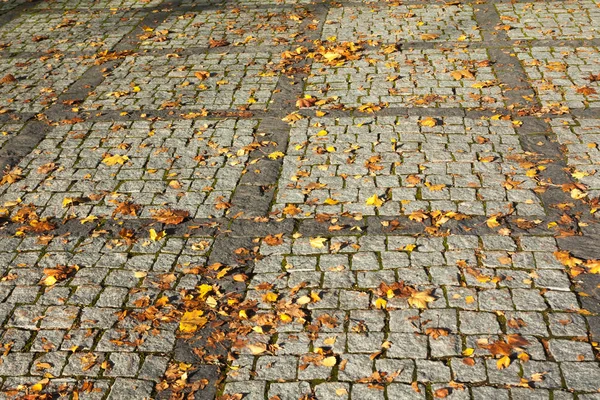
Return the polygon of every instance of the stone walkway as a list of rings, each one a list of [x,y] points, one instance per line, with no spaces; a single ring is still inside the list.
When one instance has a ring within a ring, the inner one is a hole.
[[[4,0],[0,2],[0,166],[5,172],[0,181],[0,399],[219,399],[223,400],[568,399],[600,399],[600,247],[600,207],[600,0],[361,1],[257,0]]]

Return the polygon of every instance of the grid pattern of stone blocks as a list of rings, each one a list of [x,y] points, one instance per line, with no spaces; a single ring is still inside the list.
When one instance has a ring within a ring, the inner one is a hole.
[[[73,58],[43,56],[39,58],[24,58],[2,59],[0,66],[0,77],[7,80],[1,85],[0,96],[0,107],[17,112],[39,112],[56,102],[59,95],[81,76],[89,66],[85,63]]]
[[[301,33],[300,25],[307,14],[305,9],[284,8],[272,11],[268,10],[264,7],[240,7],[226,6],[197,12],[175,13],[156,28],[154,35],[142,43],[142,48],[184,48],[192,46],[205,47],[210,46],[210,40],[219,41],[226,41],[234,45],[257,45],[264,44],[268,45],[285,44]]]
[[[597,37],[600,23],[600,10],[596,1],[590,0],[580,1],[551,1],[535,3],[500,3],[496,5],[503,23],[511,28],[506,32],[510,38],[515,40],[530,39],[587,39]]]
[[[348,5],[332,8],[329,13],[322,34],[322,39],[334,37],[341,41],[351,41],[372,40],[393,43],[401,41],[480,41],[481,37],[473,17],[473,8],[467,4],[446,5],[434,4],[410,4],[391,7],[374,3],[369,6],[354,6]]]
[[[595,108],[600,106],[598,91],[600,87],[600,82],[593,76],[598,74],[598,65],[600,61],[600,53],[596,47],[579,47],[575,48],[567,47],[532,47],[530,48],[517,48],[516,53],[524,68],[540,100],[544,106],[565,106],[571,108],[593,107]]]
[[[444,388],[455,398],[473,399],[518,397],[523,395],[574,399],[570,391],[595,393],[600,372],[591,344],[584,339],[574,347],[568,339],[585,338],[587,330],[576,296],[569,291],[571,280],[550,253],[558,248],[553,237],[523,236],[516,240],[499,235],[483,236],[468,235],[443,238],[417,238],[405,236],[334,236],[317,248],[310,245],[310,237],[286,238],[283,244],[272,246],[263,242],[260,252],[266,256],[257,264],[247,297],[259,302],[260,313],[247,321],[250,328],[269,318],[273,322],[268,333],[252,332],[240,348],[225,389],[225,393],[247,393],[251,399],[278,396],[283,399],[296,399],[307,393],[316,393],[319,399],[356,398],[428,398]],[[528,355],[515,358],[506,369],[498,369],[486,346],[511,335],[527,340],[520,351]],[[419,309],[390,289],[381,289],[381,284],[393,285],[398,282],[432,294],[428,309]],[[252,345],[271,343],[271,353],[251,354]],[[519,386],[535,379],[535,389],[524,392]],[[281,315],[294,311],[292,321]],[[412,245],[413,251],[402,251]]]
[[[39,3],[36,7],[38,9],[64,9],[68,10],[77,9],[97,9],[101,10],[114,9],[130,9],[158,7],[162,1],[158,0],[79,0],[46,0]]]
[[[38,52],[41,48],[45,50],[55,50],[60,52],[71,51],[94,53],[112,48],[120,39],[131,31],[142,19],[143,15],[134,11],[113,11],[99,10],[85,11],[71,10],[63,12],[52,10],[44,12],[34,12],[26,13],[0,28],[0,43],[8,44],[4,51],[16,53],[21,52]]]
[[[514,209],[520,215],[544,215],[545,211],[535,191],[538,183],[526,174],[535,155],[525,155],[511,121],[484,121],[448,117],[438,121],[439,126],[430,127],[422,126],[418,117],[404,118],[380,117],[349,119],[315,119],[300,123],[293,129],[278,188],[276,207],[280,212],[289,203],[301,208],[303,217],[313,217],[317,213],[338,213],[343,212],[394,216],[420,210],[439,210],[459,212],[469,215],[484,215],[505,214]],[[377,194],[383,203],[380,207],[367,204],[367,199]]]
[[[176,108],[187,111],[198,111],[205,108],[218,109],[226,109],[244,106],[251,108],[265,108],[269,102],[279,77],[271,71],[271,55],[267,53],[251,53],[225,54],[201,54],[178,57],[160,56],[141,56],[129,57],[116,69],[106,79],[85,102],[83,106],[90,109],[119,110],[123,108],[131,110],[169,108]],[[207,73],[199,78],[196,73]]]
[[[81,218],[91,215],[99,217],[111,215],[120,201],[128,200],[143,207],[136,215],[149,218],[151,211],[167,206],[188,211],[192,217],[222,216],[227,208],[217,206],[228,202],[246,165],[251,144],[255,141],[254,134],[259,125],[257,120],[192,121],[163,122],[87,123],[58,127],[42,141],[35,151],[20,162],[24,179],[1,188],[0,203],[18,200],[36,206],[40,216],[61,217],[73,214]]]
[[[0,399],[54,398],[116,400],[199,398],[225,400],[371,400],[414,399],[597,400],[600,390],[597,223],[600,120],[593,113],[599,105],[598,0],[537,1],[205,0],[47,0],[30,3],[0,1],[0,163],[7,166],[0,183]],[[175,221],[159,217],[161,212],[178,216]]]
[[[552,120],[552,130],[557,136],[558,141],[563,145],[566,151],[566,163],[571,169],[571,175],[590,189],[589,194],[592,197],[597,197],[600,193],[600,183],[598,173],[600,169],[600,154],[599,150],[600,142],[600,119],[568,118]]]
[[[348,61],[331,67],[319,62],[312,63],[311,74],[308,79],[305,93],[319,98],[333,97],[346,107],[357,107],[364,104],[386,102],[391,107],[489,107],[493,108],[504,106],[501,90],[496,81],[485,50],[481,49],[429,50],[414,50],[408,49],[385,55],[378,52],[365,51],[359,60]],[[451,72],[468,71],[467,75],[453,77]]]
[[[3,377],[2,392],[6,399],[23,395],[27,389],[45,377],[52,376],[52,381],[42,389],[40,394],[79,393],[82,398],[122,398],[127,395],[137,398],[148,398],[168,367],[175,345],[175,333],[179,325],[171,320],[176,306],[181,303],[181,290],[194,288],[202,278],[184,271],[190,266],[203,266],[206,261],[204,254],[211,249],[212,238],[197,238],[193,240],[172,237],[156,243],[144,238],[133,244],[100,236],[88,238],[57,238],[42,244],[34,238],[3,238],[0,247],[1,268],[0,297],[1,340],[7,352],[1,356],[0,373]],[[47,277],[45,270],[67,266],[68,274],[53,286],[46,286],[42,283]],[[148,313],[148,306],[165,296],[170,300],[158,306],[155,315]]]

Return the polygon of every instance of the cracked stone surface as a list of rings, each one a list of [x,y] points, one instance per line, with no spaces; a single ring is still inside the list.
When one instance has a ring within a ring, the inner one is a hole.
[[[600,264],[598,212],[600,205],[600,117],[597,112],[600,68],[597,0],[546,1],[514,0],[449,1],[219,0],[0,0],[0,247],[0,399],[157,399],[280,400],[505,399],[592,400],[600,397]]]

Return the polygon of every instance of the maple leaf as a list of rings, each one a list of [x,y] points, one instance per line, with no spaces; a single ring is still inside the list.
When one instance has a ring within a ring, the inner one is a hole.
[[[160,210],[151,210],[152,218],[157,221],[163,223],[174,225],[180,224],[189,216],[189,212],[185,210],[169,209],[162,209]]]
[[[282,212],[283,214],[293,216],[299,214],[301,211],[297,206],[293,204],[290,204],[285,207],[284,208]]]
[[[157,233],[155,229],[150,229],[149,232],[149,237],[151,241],[158,241],[165,237],[166,236],[166,232],[164,231],[158,232]]]
[[[371,205],[376,207],[380,207],[382,206],[384,202],[381,200],[377,194],[372,195],[374,196],[369,197],[366,201],[366,205]]]
[[[208,79],[210,76],[210,72],[208,71],[198,71],[194,73],[194,75],[197,79],[202,80]]]
[[[271,235],[267,235],[264,239],[264,241],[267,245],[272,246],[277,246],[282,244],[283,242],[283,233],[279,233],[281,234]]]
[[[12,74],[8,74],[1,78],[0,79],[0,84],[4,84],[13,83],[17,81],[17,79]]]
[[[4,175],[0,181],[0,186],[4,185],[5,184],[11,184],[20,180],[23,179],[22,172],[23,172],[21,168],[17,167],[16,167],[11,170],[9,170],[5,171]]]
[[[422,126],[429,127],[433,127],[437,125],[437,121],[433,118],[431,117],[427,117],[418,122]]]
[[[113,166],[117,164],[122,165],[124,165],[126,161],[130,160],[129,159],[127,155],[121,156],[123,155],[114,155],[106,154],[103,159],[102,162],[107,165],[109,166]]]
[[[470,71],[466,70],[457,70],[459,71],[455,71],[451,72],[451,76],[456,80],[459,80],[463,78],[471,79],[475,79],[475,77]]]
[[[433,339],[437,339],[442,336],[448,336],[449,334],[449,330],[445,328],[428,328],[425,330],[425,334],[429,336]]]
[[[511,362],[511,360],[509,356],[504,356],[497,360],[497,369],[501,370],[510,366]]]
[[[205,325],[208,321],[208,319],[202,315],[205,313],[201,310],[196,310],[192,311],[186,311],[183,315],[180,321],[179,326],[180,331],[188,333],[194,332]]]
[[[431,295],[431,290],[423,291],[415,292],[411,294],[408,300],[409,305],[418,308],[427,308],[427,303],[435,301],[437,299]]]
[[[301,98],[296,101],[296,107],[301,108],[306,108],[311,107],[316,104],[317,98],[313,97],[309,95],[304,96],[306,97]]]
[[[209,39],[209,47],[211,48],[228,46],[231,43],[224,39],[211,39],[213,38]]]
[[[121,202],[117,204],[117,208],[114,210],[112,215],[113,217],[118,214],[125,215],[133,216],[137,216],[138,211],[141,209],[141,206],[128,201],[124,202]]]
[[[44,268],[44,272],[45,276],[39,283],[47,286],[51,286],[58,282],[65,280],[79,270],[79,266],[77,265],[70,266],[62,265],[58,265],[53,268]]]
[[[314,238],[310,238],[309,241],[310,245],[314,248],[322,248],[326,247],[324,245],[327,240],[326,238],[318,237]]]
[[[576,89],[576,92],[584,95],[589,96],[587,95],[597,94],[597,92],[595,89],[588,86],[581,86]]]
[[[572,256],[571,255],[569,251],[555,251],[553,254],[557,260],[563,264],[565,266],[570,267],[574,267],[582,263],[584,261],[580,259]]]
[[[296,122],[305,118],[304,116],[296,112],[289,113],[286,117],[282,118],[282,121],[287,122],[291,125],[292,125]]]

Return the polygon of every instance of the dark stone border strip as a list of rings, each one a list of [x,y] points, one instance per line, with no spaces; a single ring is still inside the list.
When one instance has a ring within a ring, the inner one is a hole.
[[[402,41],[395,43],[382,42],[378,47],[365,43],[361,45],[368,51],[376,51],[383,47],[394,44],[403,50],[440,50],[460,48],[471,49],[509,49],[519,47],[525,48],[530,47],[554,47],[558,46],[571,47],[600,47],[600,38],[590,39],[565,39],[561,40],[543,39],[511,40],[504,38],[494,38],[494,42],[478,41],[465,42],[455,41]],[[202,53],[212,53],[217,54],[225,52],[232,54],[261,52],[262,53],[280,53],[287,50],[291,50],[301,45],[308,45],[307,40],[298,42],[291,42],[285,45],[271,45],[263,43],[240,45],[230,45],[222,47],[194,46],[186,48],[144,48],[136,50],[138,55],[161,57],[176,54],[180,56],[192,55]],[[0,59],[30,59],[57,54],[53,51],[27,52],[15,53],[10,51],[10,47],[0,52]],[[66,58],[79,58],[92,57],[96,52],[77,51],[59,53]]]
[[[538,119],[545,118],[552,119],[569,117],[596,119],[600,118],[600,108],[584,108],[570,109],[570,113],[533,106],[528,108],[517,108],[510,110],[503,108],[490,108],[484,109],[408,107],[388,107],[372,113],[365,113],[354,110],[312,109],[288,109],[287,112],[297,112],[306,117],[314,117],[317,110],[326,112],[326,118],[400,116],[460,117],[477,119],[484,118],[489,118],[495,115],[511,116],[514,120]],[[184,114],[181,110],[156,109],[134,110],[90,110],[73,113],[69,110],[59,110],[54,115],[56,123],[74,117],[79,117],[86,121],[98,122],[103,121],[125,121],[151,119],[168,120],[174,120],[181,119]],[[207,110],[207,115],[201,119],[224,119],[228,118],[251,119],[280,119],[286,115],[283,111],[277,109],[241,111],[237,109],[228,109],[216,110]],[[7,113],[0,116],[0,122],[16,120],[21,122],[35,116],[30,113]],[[276,96],[274,102],[280,97]]]
[[[50,234],[57,236],[67,234],[73,237],[88,237],[95,231],[103,231],[108,238],[119,238],[119,231],[124,228],[132,230],[136,238],[147,238],[150,227],[158,231],[165,230],[167,236],[212,237],[226,236],[231,237],[260,237],[276,233],[292,234],[297,232],[305,236],[351,236],[378,235],[393,236],[430,235],[425,229],[433,225],[428,217],[424,222],[413,221],[407,215],[387,216],[365,215],[359,219],[331,214],[335,221],[320,222],[313,218],[234,218],[230,216],[212,219],[208,218],[189,219],[178,225],[164,224],[148,218],[132,219],[100,219],[96,222],[83,225],[76,219],[65,221],[51,221],[57,225],[55,230],[41,233],[27,232],[26,237],[37,237]],[[501,226],[490,229],[487,224],[488,216],[471,216],[462,220],[451,219],[439,227],[439,231],[457,235],[497,235],[500,228],[508,228],[516,235],[563,236],[561,230],[571,230],[575,236],[586,235],[600,237],[600,221],[574,218],[572,223],[560,223],[559,228],[549,228],[547,223],[554,222],[563,214],[551,213],[553,215],[525,217],[514,215],[496,217]],[[23,224],[3,219],[0,223],[0,238],[14,237],[15,233]],[[576,224],[583,221],[588,224],[583,229]],[[342,229],[328,230],[332,225],[340,226]],[[362,231],[356,231],[354,227],[360,227]],[[529,225],[523,224],[529,220]]]
[[[0,27],[2,27],[11,21],[16,18],[22,13],[34,7],[43,0],[30,0],[20,4],[0,14]]]

